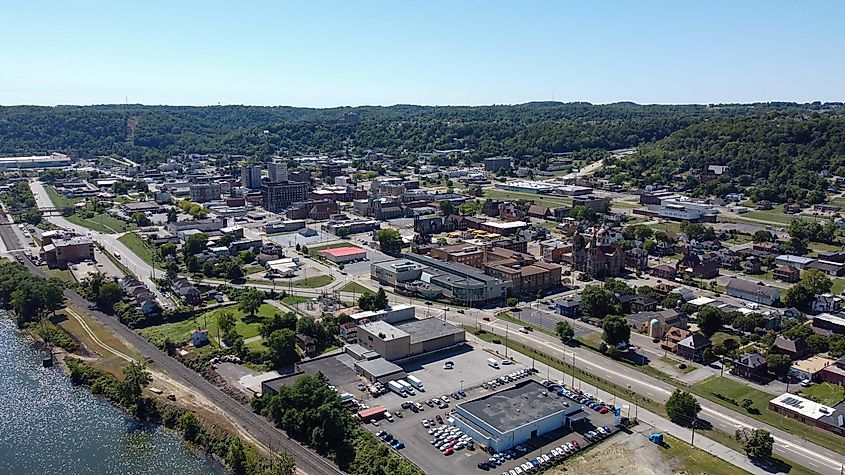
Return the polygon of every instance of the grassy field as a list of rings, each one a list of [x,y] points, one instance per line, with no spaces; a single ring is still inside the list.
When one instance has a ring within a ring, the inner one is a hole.
[[[789,224],[793,218],[793,216],[783,212],[783,205],[777,205],[771,210],[752,210],[742,214],[742,217],[784,224]]]
[[[344,247],[350,247],[361,248],[355,245],[350,242],[342,242],[340,243],[336,243],[310,247],[312,246],[308,246],[308,255],[312,257],[317,256],[319,251],[328,249],[332,249]]]
[[[534,202],[535,204],[552,208],[563,207],[571,207],[573,202],[571,198],[528,193],[514,192],[495,189],[484,190],[484,197],[495,199],[518,200],[529,200]]]
[[[244,275],[248,275],[265,271],[265,270],[264,266],[259,265],[255,264],[257,265],[249,265],[244,268]]]
[[[75,224],[100,232],[111,234],[133,230],[137,228],[134,224],[128,223],[118,219],[106,213],[100,213],[91,218],[84,218],[78,214],[71,215],[66,217],[67,220]]]
[[[235,306],[217,309],[197,315],[192,319],[150,327],[141,331],[142,336],[149,340],[153,341],[158,339],[169,338],[178,344],[184,343],[188,341],[193,330],[200,328],[209,328],[209,338],[216,341],[219,335],[217,324],[217,318],[222,311],[230,311],[234,315],[236,323],[235,331],[247,339],[258,335],[261,320],[265,317],[281,311],[276,307],[266,303],[261,306],[254,319],[249,319]]]
[[[816,242],[810,242],[808,246],[809,249],[818,252],[833,252],[838,251],[842,249],[842,245],[831,244]]]
[[[299,303],[304,303],[310,300],[310,297],[301,296],[295,295],[287,295],[281,299],[281,302],[287,305],[291,306],[295,305]]]
[[[672,366],[683,373],[683,374],[687,374],[691,372],[696,370],[697,368],[687,361],[683,361],[665,356],[660,357],[660,359],[663,362]],[[685,368],[683,369],[678,368],[678,364],[685,363]]]
[[[832,280],[833,286],[832,284],[831,292],[835,295],[840,295],[845,289],[845,279],[841,278],[834,278]]]
[[[69,269],[51,269],[45,266],[42,266],[41,269],[47,273],[51,277],[56,278],[64,282],[75,284],[76,281]]]
[[[812,385],[811,387],[803,388],[801,392],[806,397],[812,399],[825,405],[831,406],[835,405],[845,399],[845,388],[825,382]]]
[[[353,281],[346,284],[342,287],[340,289],[341,292],[346,292],[360,294],[367,293],[365,292],[375,293],[374,291],[358,283]]]
[[[315,288],[324,286],[334,281],[334,277],[330,275],[324,275],[320,274],[320,275],[313,276],[302,279],[292,281],[291,284],[293,287],[306,288]]]
[[[690,387],[690,391],[695,394],[736,411],[740,412],[744,411],[741,407],[719,398],[714,395],[719,394],[740,404],[743,399],[749,399],[753,401],[752,412],[746,412],[748,416],[775,427],[780,427],[785,431],[832,450],[837,451],[841,450],[842,444],[842,439],[836,435],[816,429],[800,422],[783,416],[768,409],[768,402],[775,396],[723,377],[714,376]]]
[[[728,333],[722,332],[716,332],[711,338],[711,342],[715,345],[724,343],[725,340],[730,339],[734,339],[739,345],[740,341],[740,337],[735,336]]]
[[[153,249],[144,241],[142,237],[135,233],[127,233],[117,239],[125,245],[135,254],[145,262],[149,264],[153,264]]]
[[[729,475],[738,474],[750,474],[746,471],[739,468],[705,451],[692,446],[687,443],[667,434],[663,434],[666,445],[659,448],[660,452],[668,459],[679,469],[689,474]]]
[[[72,207],[83,199],[79,198],[68,198],[63,195],[59,193],[51,186],[44,186],[45,190],[49,198],[53,203],[55,207],[60,209],[63,208]]]

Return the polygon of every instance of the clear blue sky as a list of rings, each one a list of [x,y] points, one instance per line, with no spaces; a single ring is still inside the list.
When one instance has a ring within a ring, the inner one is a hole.
[[[659,103],[845,100],[845,1],[754,1],[750,0],[506,1],[487,0],[415,1],[213,1],[91,1],[79,0],[63,2],[11,1],[3,3],[0,36],[0,104],[87,104],[131,102],[149,104],[242,104],[316,106],[411,103],[418,104],[503,104],[538,100]]]

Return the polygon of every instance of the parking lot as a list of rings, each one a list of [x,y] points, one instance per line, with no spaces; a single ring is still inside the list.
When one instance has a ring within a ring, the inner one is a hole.
[[[449,425],[447,418],[452,407],[464,400],[471,400],[502,388],[488,389],[482,387],[474,387],[466,392],[466,397],[457,402],[450,397],[450,408],[444,409],[434,408],[424,405],[422,412],[416,413],[401,409],[402,417],[390,422],[384,420],[380,421],[378,427],[367,423],[367,428],[374,433],[384,430],[390,433],[393,438],[401,440],[404,446],[399,452],[423,469],[424,473],[483,473],[478,464],[488,463],[495,457],[476,444],[473,449],[463,448],[447,456],[430,443],[437,433],[429,434],[429,429],[422,424],[422,419],[435,419],[438,414],[445,424],[434,424],[435,428]],[[585,413],[590,417],[576,432],[564,427],[533,439],[523,444],[523,451],[519,452],[515,450],[499,455],[495,465],[486,469],[493,473],[507,473],[535,459],[542,459],[542,455],[549,455],[550,460],[544,465],[559,461],[578,452],[593,443],[597,443],[610,435],[604,434],[589,438],[584,435],[601,427],[607,426],[611,432],[615,431],[613,412],[601,414],[584,406]],[[577,444],[581,449],[565,448],[569,444]],[[574,403],[568,397],[556,396],[571,404]],[[510,372],[514,371],[506,367],[505,371]],[[426,398],[431,397],[431,393],[426,393]]]
[[[554,332],[557,323],[563,321],[567,321],[567,319],[555,313],[551,310],[547,311],[542,309],[534,309],[526,307],[519,312],[514,314],[515,317],[529,323],[537,328],[542,328],[546,330]],[[580,325],[572,325],[575,334],[574,338],[584,336],[595,331]]]

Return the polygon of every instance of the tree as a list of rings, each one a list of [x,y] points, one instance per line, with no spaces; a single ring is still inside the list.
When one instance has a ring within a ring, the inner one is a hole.
[[[665,407],[670,420],[679,425],[688,427],[692,426],[697,417],[697,415],[700,411],[701,407],[696,398],[688,392],[676,389],[667,401]]]
[[[217,321],[219,335],[227,335],[235,329],[236,323],[234,315],[231,311],[225,310],[222,310],[218,316]]]
[[[179,425],[181,428],[185,439],[193,442],[199,434],[201,429],[201,426],[195,413],[191,411],[186,411],[179,417]]]
[[[603,333],[603,340],[610,346],[614,347],[629,340],[631,330],[625,317],[612,315],[605,318],[602,325]]]
[[[238,309],[252,318],[260,308],[263,302],[264,294],[259,290],[253,288],[249,288],[243,290],[237,298],[238,305]]]
[[[752,460],[765,460],[770,458],[772,454],[774,440],[768,431],[761,429],[755,429],[749,438],[744,442],[744,448],[748,456]]]
[[[175,208],[171,208],[167,213],[167,222],[169,223],[173,223],[177,222],[178,218],[178,213]]]
[[[574,330],[569,322],[563,321],[558,321],[555,326],[555,332],[562,341],[567,341],[574,337]]]
[[[814,333],[806,337],[806,341],[809,353],[815,355],[821,353],[827,352],[829,348],[828,338],[822,335]]]
[[[99,309],[107,313],[113,313],[114,305],[122,299],[123,295],[123,291],[117,283],[113,281],[108,281],[101,285],[97,294],[96,300],[96,304]]]
[[[519,302],[517,298],[513,297],[511,297],[507,299],[507,302],[506,302],[509,307],[515,307],[517,306]]]
[[[587,285],[581,293],[581,300],[579,304],[579,309],[582,314],[593,317],[602,318],[613,310],[614,294],[598,285]]]
[[[272,315],[265,318],[260,327],[260,334],[265,338],[269,337],[270,334],[277,330],[284,329],[286,328],[292,330],[296,329],[297,323],[297,318],[295,312],[288,312],[284,314],[275,313]]]
[[[824,273],[816,269],[807,269],[802,272],[799,282],[788,289],[783,299],[785,305],[805,309],[809,308],[814,296],[830,292],[832,285],[831,279]]]
[[[397,230],[389,228],[379,230],[376,234],[376,238],[379,243],[381,251],[392,256],[398,256],[401,252],[404,243],[400,234]]]
[[[629,285],[625,282],[621,280],[613,278],[609,278],[605,281],[604,288],[611,292],[615,294],[622,295],[633,295],[637,292]]]
[[[767,356],[767,364],[769,371],[779,377],[785,376],[788,372],[791,365],[791,360],[788,356],[780,354],[770,353]]]
[[[698,325],[703,335],[710,337],[718,331],[722,329],[723,325],[723,319],[722,312],[717,308],[710,306],[703,306],[699,311],[697,315]]]
[[[442,215],[447,216],[454,214],[454,204],[449,200],[444,200],[439,202],[439,208]]]
[[[229,443],[226,458],[226,463],[234,475],[245,475],[247,471],[247,466],[246,453],[243,445],[240,439],[236,436],[232,436]]]
[[[364,310],[374,311],[386,308],[389,304],[388,298],[383,288],[379,288],[378,293],[374,294],[371,292],[366,292],[361,295],[358,300],[358,307]]]
[[[381,310],[389,306],[389,301],[388,297],[384,288],[380,287],[376,295],[374,302],[374,310]]]
[[[288,453],[282,452],[277,455],[273,463],[267,473],[267,475],[293,475],[296,471],[296,463],[292,456]]]
[[[183,252],[185,256],[193,256],[201,252],[205,248],[208,241],[208,235],[204,233],[200,232],[195,234],[190,235],[185,241],[183,248]]]
[[[270,334],[265,343],[269,350],[269,358],[271,365],[275,368],[280,368],[294,363],[298,359],[295,342],[296,340],[294,332],[288,329],[275,330]]]
[[[244,272],[241,266],[234,262],[232,264],[229,268],[227,272],[227,278],[231,281],[238,281],[244,277]]]
[[[741,402],[741,407],[747,411],[751,410],[753,406],[753,400],[752,400],[748,398],[744,398]]]
[[[769,242],[773,241],[774,237],[771,232],[764,230],[759,230],[754,233],[752,239],[754,243],[757,243]]]
[[[837,358],[842,357],[845,353],[845,335],[841,334],[834,334],[829,337],[828,342],[829,352],[830,356]]]
[[[142,212],[136,212],[131,215],[131,220],[141,227],[148,226],[151,224],[151,220]]]
[[[118,390],[121,403],[126,407],[131,408],[134,413],[139,410],[143,388],[147,386],[151,380],[150,373],[146,371],[145,366],[139,363],[132,362],[123,369],[124,379],[119,383]]]

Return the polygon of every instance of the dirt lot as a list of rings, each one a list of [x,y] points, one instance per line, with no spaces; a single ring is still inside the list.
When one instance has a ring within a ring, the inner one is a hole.
[[[573,473],[588,473],[594,475],[615,475],[619,474],[656,475],[662,475],[672,473],[681,473],[676,470],[668,463],[655,445],[639,434],[635,433],[629,436],[619,434],[604,444],[589,451],[582,455],[574,457],[561,466],[552,469],[546,472],[550,475],[561,475]]]

